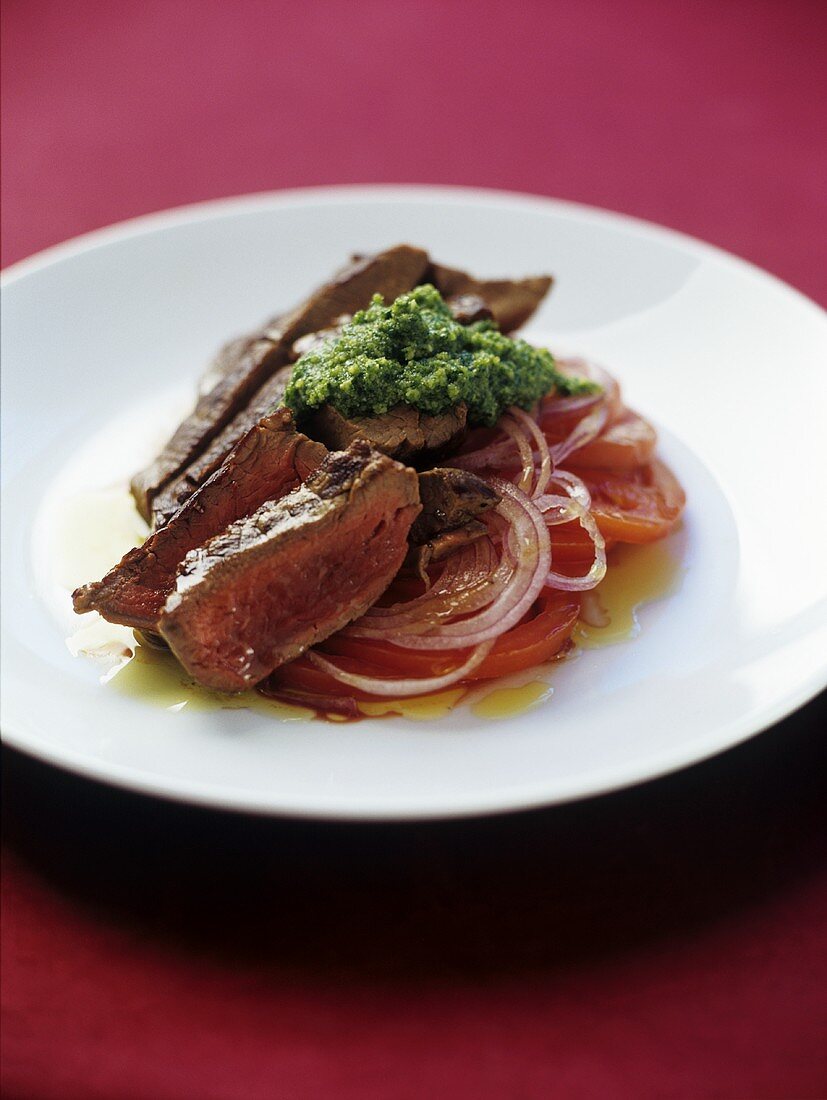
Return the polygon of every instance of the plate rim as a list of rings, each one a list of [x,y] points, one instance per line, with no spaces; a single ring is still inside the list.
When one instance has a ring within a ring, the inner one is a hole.
[[[216,214],[264,210],[272,206],[301,206],[310,199],[333,205],[338,202],[360,203],[382,198],[400,201],[476,201],[501,206],[506,202],[528,209],[555,209],[642,231],[667,243],[678,243],[706,258],[714,258],[736,264],[744,270],[772,281],[777,288],[798,298],[801,303],[825,315],[827,311],[817,301],[770,271],[741,256],[686,232],[631,214],[574,200],[515,190],[458,185],[395,183],[319,185],[241,193],[176,205],[107,224],[48,246],[8,265],[0,271],[0,289],[51,265],[93,249],[178,224],[206,221]]]
[[[711,758],[756,736],[817,696],[827,685],[827,666],[783,694],[757,721],[746,714],[711,735],[706,732],[676,748],[604,773],[591,772],[587,784],[581,781],[553,794],[528,784],[510,790],[495,787],[486,793],[453,797],[451,802],[419,800],[417,808],[376,804],[360,808],[323,799],[313,805],[290,805],[282,796],[276,806],[254,792],[232,789],[217,792],[214,785],[171,779],[131,767],[98,760],[68,747],[42,744],[36,732],[11,727],[5,715],[2,722],[2,738],[9,746],[50,765],[59,766],[82,777],[147,796],[222,810],[278,817],[351,822],[408,821],[477,817],[528,810],[599,796],[662,777]],[[419,184],[349,184],[257,192],[201,201],[160,210],[107,225],[50,246],[6,267],[0,274],[0,288],[5,289],[34,274],[95,249],[182,224],[196,224],[221,216],[317,203],[328,204],[368,204],[372,201],[478,203],[574,215],[633,231],[760,277],[817,314],[824,323],[827,313],[817,302],[770,272],[730,252],[685,233],[631,215],[573,201],[522,192],[483,188]]]
[[[551,795],[537,787],[520,787],[509,793],[497,787],[484,796],[477,794],[426,805],[421,799],[417,808],[375,804],[359,809],[330,800],[309,806],[306,799],[293,806],[282,797],[277,807],[262,796],[226,788],[218,798],[214,786],[176,779],[170,780],[156,774],[110,762],[106,764],[62,746],[57,751],[22,737],[4,725],[2,740],[12,748],[49,765],[62,768],[85,779],[145,796],[209,809],[278,818],[351,823],[411,823],[421,821],[470,819],[536,810],[604,796],[639,786],[703,763],[756,737],[815,699],[827,686],[827,670],[820,676],[814,675],[782,698],[755,725],[746,717],[740,718],[712,736],[706,734],[675,751],[648,758],[646,766],[639,761],[623,769],[610,769],[602,779],[592,779],[586,790],[572,783],[570,789]]]

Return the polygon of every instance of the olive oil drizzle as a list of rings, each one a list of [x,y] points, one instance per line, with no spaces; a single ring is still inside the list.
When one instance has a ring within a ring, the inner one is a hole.
[[[595,590],[595,595],[608,620],[604,626],[591,625],[581,618],[575,626],[573,640],[579,648],[592,649],[616,644],[636,638],[640,631],[638,612],[643,606],[668,596],[679,587],[684,572],[669,539],[643,545],[619,545],[611,552],[606,576]]]

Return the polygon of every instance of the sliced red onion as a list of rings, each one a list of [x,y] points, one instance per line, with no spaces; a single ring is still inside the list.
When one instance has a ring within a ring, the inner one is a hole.
[[[446,559],[443,569],[427,591],[408,601],[387,606],[373,606],[365,614],[370,617],[380,619],[392,618],[398,614],[400,610],[414,608],[430,602],[439,596],[455,592],[459,586],[459,578],[468,567],[475,547],[464,547]]]
[[[513,568],[509,566],[492,574],[485,582],[461,592],[448,595],[441,600],[400,613],[392,619],[372,619],[368,613],[345,629],[348,636],[396,641],[398,638],[429,634],[443,622],[478,611],[492,603],[507,586],[513,573]]]
[[[568,471],[562,470],[555,470],[551,479],[552,484],[561,484],[568,496],[579,502],[584,509],[591,509],[591,494],[584,481],[576,475]]]
[[[548,444],[544,434],[540,429],[535,419],[517,406],[511,406],[508,410],[509,415],[522,425],[532,438],[537,448],[540,460],[540,467],[531,497],[536,498],[545,492],[552,474],[553,464]]]
[[[491,589],[487,591],[485,603],[471,616],[460,621],[435,625],[421,605],[419,609],[423,622],[402,612],[397,622],[371,619],[369,614],[350,627],[348,632],[358,636],[384,640],[401,648],[442,650],[475,646],[500,636],[518,622],[529,609],[542,588],[551,563],[550,543],[547,526],[543,517],[527,496],[509,482],[492,478],[489,482],[502,498],[494,511],[509,523],[509,531],[503,540],[501,561],[492,575]]]
[[[487,605],[505,588],[513,571],[512,563],[499,561],[489,539],[480,539],[477,544],[454,555],[454,560],[469,554],[475,557],[474,568],[458,575],[455,570],[449,578],[447,569],[429,592],[409,601],[384,608],[371,608],[358,620],[346,629],[345,633],[355,637],[387,637],[389,631],[424,632],[444,619],[460,614],[467,614]]]
[[[351,687],[370,694],[388,697],[404,697],[430,693],[442,690],[465,678],[483,661],[493,645],[493,640],[476,646],[471,654],[463,664],[448,673],[440,676],[418,679],[391,679],[371,677],[347,672],[313,650],[308,650],[306,655],[313,664],[337,680]]]
[[[442,627],[433,640],[444,648],[446,642],[451,646],[464,647],[497,637],[518,623],[531,606],[542,588],[551,562],[550,542],[547,527],[542,516],[533,504],[519,489],[504,480],[492,478],[489,482],[502,497],[497,509],[511,521],[517,542],[518,561],[513,580],[496,600],[478,614],[469,619]],[[411,648],[439,648],[438,644],[424,644],[432,640],[431,636],[406,639],[404,644]]]
[[[548,526],[555,526],[574,521],[578,518],[578,505],[570,496],[547,495],[539,498],[534,502]]]
[[[559,465],[568,455],[593,441],[600,433],[607,423],[609,410],[608,405],[604,402],[580,420],[565,439],[551,448],[551,453],[555,466]]]
[[[508,416],[502,416],[498,422],[497,427],[508,435],[517,447],[522,465],[522,470],[517,484],[522,491],[529,495],[534,477],[534,460],[530,440],[523,427]]]
[[[501,466],[508,462],[512,455],[511,444],[515,445],[519,453],[522,469],[517,485],[520,489],[534,497],[546,491],[553,467],[552,458],[547,440],[535,419],[517,406],[511,406],[497,424],[498,429],[508,435],[511,442],[498,441],[480,450],[452,458],[452,464],[460,468],[479,469]],[[539,459],[539,472],[533,452],[536,448]],[[533,481],[535,486],[530,492]]]
[[[422,635],[399,635],[387,639],[406,649],[430,649],[463,648],[498,637],[520,621],[539,594],[551,564],[551,550],[548,530],[539,512],[515,485],[492,478],[492,483],[503,498],[497,508],[514,523],[518,558],[516,568],[504,590],[483,610],[470,618],[446,625]]]
[[[572,518],[576,518],[592,540],[594,547],[594,560],[590,569],[585,575],[578,577],[570,577],[550,570],[546,579],[547,585],[558,590],[577,592],[587,591],[595,587],[605,576],[607,567],[605,541],[591,513],[577,502],[569,498],[568,506],[573,513]],[[544,498],[550,502],[556,498]]]

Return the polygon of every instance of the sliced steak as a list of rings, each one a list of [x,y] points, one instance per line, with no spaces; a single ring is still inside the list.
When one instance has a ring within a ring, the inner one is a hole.
[[[422,511],[411,528],[410,541],[415,544],[423,544],[443,532],[463,526],[485,511],[498,504],[501,498],[493,488],[474,474],[460,469],[439,467],[419,474],[419,488]]]
[[[153,533],[142,546],[132,549],[102,580],[77,589],[73,595],[75,612],[97,610],[106,620],[150,632],[155,630],[166,599],[175,586],[176,570],[188,552],[222,531],[231,523],[251,513],[266,501],[278,499],[299,484],[321,463],[327,452],[323,445],[311,441],[294,429],[291,414],[286,410],[280,410],[251,429],[232,451],[225,462],[187,501],[165,526]]]
[[[148,521],[151,516],[151,503],[157,492],[208,444],[238,410],[244,406],[260,384],[285,360],[282,349],[270,339],[260,338],[247,343],[238,342],[239,354],[211,390],[198,398],[195,409],[181,424],[153,462],[133,477],[130,487],[139,512]]]
[[[197,457],[247,403],[276,369],[288,361],[291,347],[300,336],[329,327],[340,315],[367,307],[373,294],[379,293],[390,301],[419,283],[428,265],[426,252],[407,245],[400,245],[349,265],[292,311],[278,318],[247,343],[241,338],[226,346],[220,354],[214,374],[217,380],[210,390],[199,397],[194,412],[183,421],[154,462],[132,480],[132,491],[141,514],[149,520],[152,499],[167,483]]]
[[[321,406],[309,419],[306,428],[309,435],[322,441],[331,449],[342,449],[356,439],[365,440],[378,450],[393,457],[407,459],[420,452],[441,450],[458,441],[465,429],[468,408],[462,404],[447,412],[434,415],[423,414],[411,406],[399,404],[380,417],[347,418],[330,405]]]
[[[453,468],[435,468],[419,474],[419,487],[422,511],[412,526],[409,538],[411,545],[406,561],[424,577],[431,562],[440,560],[487,535],[487,527],[474,518],[499,503],[501,497],[485,481],[470,472]]]
[[[390,583],[405,558],[409,530],[420,509],[416,473],[357,441],[346,451],[330,455],[306,483],[278,502],[269,502],[186,556],[160,621],[160,632],[186,670],[202,684],[222,691],[244,690],[366,611]]]
[[[260,387],[247,406],[209,443],[204,451],[181,473],[170,481],[155,497],[152,502],[153,526],[158,528],[164,525],[201,484],[218,469],[241,438],[262,419],[281,406],[285,390],[292,371],[292,365],[280,369]]]
[[[515,280],[481,280],[463,271],[438,264],[432,263],[424,281],[432,282],[446,300],[469,295],[481,299],[488,307],[502,332],[508,333],[524,324],[533,314],[551,287],[553,280],[548,276],[538,276]]]

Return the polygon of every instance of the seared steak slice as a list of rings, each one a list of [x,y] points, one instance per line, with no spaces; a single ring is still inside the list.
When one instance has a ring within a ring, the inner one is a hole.
[[[342,449],[356,439],[365,440],[378,450],[393,457],[405,460],[421,451],[430,451],[444,448],[456,441],[466,428],[467,408],[463,403],[444,413],[433,415],[423,414],[413,407],[405,405],[396,406],[383,415],[375,417],[347,418],[332,406],[326,404],[316,411],[309,420],[306,429],[310,436],[319,439],[332,449]]]
[[[331,281],[323,286],[292,312],[271,322],[261,334],[291,345],[301,336],[334,326],[341,315],[351,315],[358,310],[367,308],[373,295],[379,293],[387,303],[419,284],[430,259],[424,250],[405,244],[401,244],[376,254],[364,256],[350,263],[334,275]]]
[[[185,669],[202,684],[219,690],[238,691],[257,683],[275,669],[364,613],[391,582],[406,555],[408,530],[420,509],[416,473],[358,442],[345,451],[328,456],[306,483],[279,501],[266,504],[186,556],[160,621],[160,631]]]
[[[460,469],[439,467],[419,474],[419,490],[422,507],[421,513],[411,528],[410,541],[416,545],[427,542],[443,532],[462,526],[500,502],[500,496],[484,481],[472,473]]]
[[[460,270],[433,263],[424,280],[432,282],[446,299],[469,295],[479,298],[488,306],[501,330],[506,333],[510,332],[524,324],[535,311],[552,285],[552,278],[548,276],[539,276],[516,280],[482,280]]]
[[[341,315],[366,307],[374,293],[381,293],[389,302],[419,283],[428,263],[427,253],[407,245],[400,245],[349,265],[292,311],[269,323],[259,335],[246,344],[242,338],[225,347],[219,358],[215,386],[199,397],[194,412],[183,421],[154,462],[132,480],[132,491],[141,514],[149,520],[151,503],[156,493],[197,456],[246,404],[276,369],[287,362],[292,345],[302,335],[328,327]]]
[[[232,522],[255,511],[265,501],[277,499],[294,488],[316,468],[325,456],[326,448],[294,430],[292,418],[288,410],[280,410],[251,429],[237,445],[224,463],[187,501],[165,526],[153,533],[142,546],[132,549],[102,580],[77,589],[73,596],[75,612],[97,610],[107,620],[151,632],[155,630],[166,599],[175,586],[176,569],[188,552],[220,532]]]
[[[162,527],[202,483],[216,471],[239,440],[264,417],[280,406],[293,366],[287,366],[278,370],[254,395],[247,406],[207,445],[206,449],[164,487],[151,502],[154,528]]]
[[[406,561],[424,577],[431,562],[440,560],[485,536],[488,529],[474,517],[499,503],[500,497],[484,480],[469,472],[453,468],[436,468],[419,474],[419,487],[422,511],[412,526],[409,538],[411,545]]]
[[[151,514],[151,503],[157,492],[207,445],[237,411],[245,405],[256,389],[284,360],[282,349],[270,339],[258,338],[247,344],[238,341],[239,354],[210,391],[199,396],[194,411],[181,423],[156,459],[147,467],[134,476],[131,483],[131,490],[140,514],[149,521]]]

